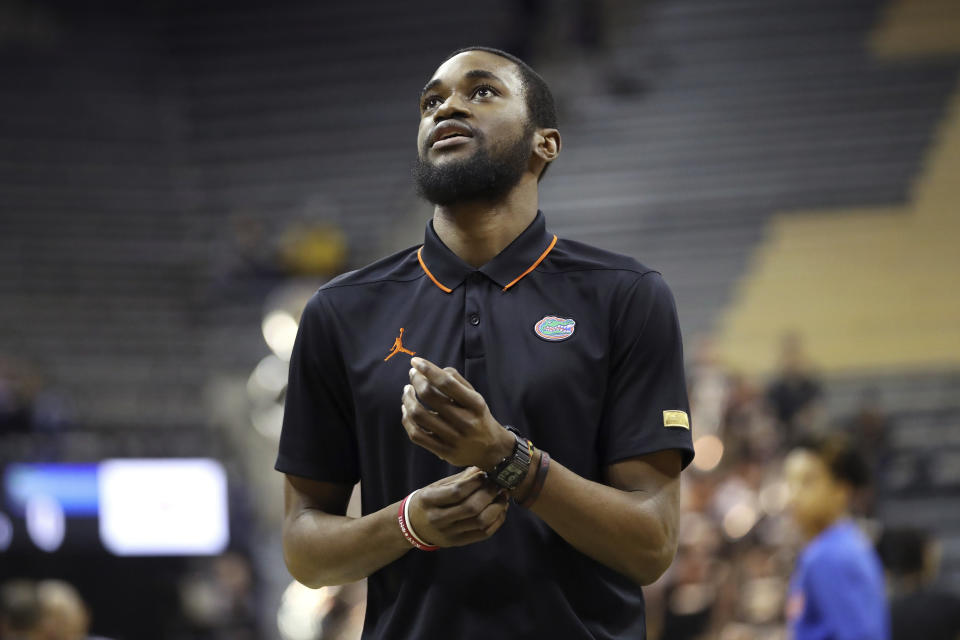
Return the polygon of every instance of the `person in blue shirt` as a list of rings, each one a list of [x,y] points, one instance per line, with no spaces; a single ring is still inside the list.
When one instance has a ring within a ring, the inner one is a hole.
[[[850,441],[840,436],[803,440],[788,455],[784,464],[784,473],[789,492],[789,510],[807,542],[798,559],[790,584],[787,603],[787,620],[793,640],[890,640],[889,614],[882,565],[871,543],[850,518],[849,509],[855,491],[865,485],[870,475],[866,463]]]

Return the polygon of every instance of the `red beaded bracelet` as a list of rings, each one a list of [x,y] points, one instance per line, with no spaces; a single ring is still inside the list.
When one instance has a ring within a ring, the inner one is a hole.
[[[414,547],[423,551],[434,551],[438,549],[438,546],[430,545],[420,539],[414,532],[407,519],[407,514],[406,507],[409,500],[416,491],[403,498],[400,504],[398,512],[398,520],[401,531],[409,543]]]

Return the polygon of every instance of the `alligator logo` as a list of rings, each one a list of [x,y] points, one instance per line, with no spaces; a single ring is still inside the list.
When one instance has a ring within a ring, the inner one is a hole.
[[[537,336],[548,341],[559,341],[564,340],[572,336],[575,330],[575,320],[570,318],[562,318],[550,315],[543,318],[534,325],[534,330]]]

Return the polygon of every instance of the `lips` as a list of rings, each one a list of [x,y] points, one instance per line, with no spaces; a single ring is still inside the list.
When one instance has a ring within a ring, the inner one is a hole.
[[[439,124],[433,129],[428,138],[428,147],[436,149],[454,146],[468,142],[474,135],[472,128],[461,122],[451,120],[447,120]]]

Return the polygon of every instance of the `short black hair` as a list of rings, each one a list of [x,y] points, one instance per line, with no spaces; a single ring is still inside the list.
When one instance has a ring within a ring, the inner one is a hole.
[[[15,579],[0,586],[0,622],[6,625],[11,631],[24,632],[35,630],[41,619],[42,610],[35,583],[31,580]]]
[[[481,51],[489,53],[505,58],[515,64],[519,70],[524,90],[524,95],[531,121],[537,128],[557,128],[557,117],[554,99],[551,91],[545,80],[531,67],[521,59],[507,52],[496,48],[476,45],[463,48],[453,51],[445,58],[444,62],[462,53],[470,51]]]
[[[892,574],[901,577],[917,574],[923,571],[925,563],[925,555],[930,542],[929,537],[925,531],[911,527],[889,528],[884,530],[876,546],[884,565]]]
[[[795,449],[806,450],[823,460],[834,479],[855,489],[867,486],[870,481],[870,468],[862,453],[845,434],[832,434],[824,436],[808,436],[801,439],[795,444]]]
[[[462,53],[472,51],[481,51],[493,54],[511,61],[517,68],[520,75],[530,121],[535,128],[557,128],[558,122],[554,98],[546,81],[531,67],[521,59],[505,51],[492,47],[476,45],[463,48],[453,51],[445,58],[444,62]],[[549,162],[541,172],[539,178],[542,178],[548,167]]]

